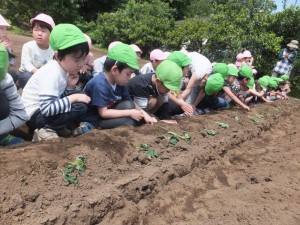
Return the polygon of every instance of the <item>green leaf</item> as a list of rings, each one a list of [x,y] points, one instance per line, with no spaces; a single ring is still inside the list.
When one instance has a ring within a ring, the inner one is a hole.
[[[223,128],[226,129],[230,126],[229,125],[225,123],[221,122],[217,122],[218,125]]]

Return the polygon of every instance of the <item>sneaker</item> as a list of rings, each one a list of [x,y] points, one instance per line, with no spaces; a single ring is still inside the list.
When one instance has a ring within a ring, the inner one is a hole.
[[[202,110],[202,109],[196,108],[195,113],[197,115],[202,115],[206,113]]]
[[[56,131],[59,137],[66,137],[64,138],[68,137],[71,137],[72,135],[72,131],[70,130],[66,127],[65,127],[61,129],[57,129]]]
[[[22,138],[16,137],[12,135],[9,134],[7,135],[0,140],[0,146],[8,146],[16,144],[19,144],[25,142]]]
[[[57,131],[47,128],[42,128],[40,129],[36,129],[34,132],[33,138],[32,141],[36,141],[37,142],[45,140],[56,139],[54,138],[59,138],[59,137],[56,132]]]
[[[73,135],[76,136],[86,133],[93,129],[95,129],[95,128],[91,123],[87,122],[81,122],[79,127],[78,127],[73,131]]]

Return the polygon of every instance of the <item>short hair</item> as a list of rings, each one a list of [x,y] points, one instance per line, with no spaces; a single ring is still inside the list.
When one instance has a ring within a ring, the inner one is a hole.
[[[44,29],[44,28],[48,29],[51,33],[52,29],[51,25],[45,22],[37,20],[34,20],[32,23],[32,30],[36,24],[37,25]]]
[[[88,55],[89,51],[89,47],[87,42],[84,42],[67,48],[62,50],[58,50],[58,53],[57,58],[61,60],[62,59],[67,55],[70,54],[74,54],[80,57]]]
[[[114,65],[116,65],[120,73],[121,72],[122,72],[123,69],[130,68],[128,65],[122,62],[112,59],[108,57],[107,57],[104,63],[104,66],[103,67],[105,72],[109,72]]]

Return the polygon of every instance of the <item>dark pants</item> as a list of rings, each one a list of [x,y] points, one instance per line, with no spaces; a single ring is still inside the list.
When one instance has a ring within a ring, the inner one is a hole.
[[[109,129],[121,126],[135,126],[139,123],[130,117],[125,117],[109,119],[104,119],[100,118],[98,112],[94,110],[93,111],[89,111],[84,117],[83,121],[92,123],[94,127],[99,128],[105,129]],[[133,101],[125,100],[116,104],[113,108],[113,109],[122,110],[131,109],[135,109],[135,105]]]
[[[213,95],[214,96],[209,96],[205,95],[201,102],[197,105],[197,108],[201,109],[208,108],[215,109],[220,108],[224,108],[226,107],[228,103],[224,99]]]
[[[9,103],[6,97],[3,93],[0,93],[0,104],[1,108],[0,113],[0,120],[2,120],[8,117],[9,115],[10,110],[9,109]],[[3,134],[1,135],[0,136],[0,140],[6,136],[8,134]]]
[[[20,88],[24,88],[28,81],[32,75],[32,73],[27,71],[23,72],[21,72],[18,74],[19,86]]]
[[[71,107],[71,111],[66,113],[62,113],[54,116],[47,117],[43,116],[39,109],[36,111],[31,118],[27,123],[27,124],[29,128],[32,133],[35,129],[39,129],[45,127],[45,128],[49,128],[55,130],[59,130],[64,128],[67,127],[75,122],[80,121],[83,115],[85,115],[87,111],[87,105],[83,103],[73,103]]]
[[[18,79],[18,73],[16,71],[12,70],[8,70],[8,72],[11,76],[12,77],[15,84],[17,83]]]

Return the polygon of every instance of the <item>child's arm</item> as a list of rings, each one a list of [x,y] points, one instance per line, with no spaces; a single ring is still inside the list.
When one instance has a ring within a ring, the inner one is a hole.
[[[196,73],[193,73],[189,81],[185,90],[181,93],[180,98],[182,98],[184,100],[188,97],[194,86],[196,86],[198,82],[198,78]]]
[[[21,56],[21,67],[27,71],[33,73],[34,73],[39,69],[37,68],[32,64],[31,60],[30,49],[28,44],[27,43],[23,45]]]
[[[0,120],[0,135],[8,133],[22,125],[29,119],[27,115],[21,98],[18,93],[15,85],[12,78],[9,74],[7,74],[0,84],[1,88],[0,89],[4,91],[2,92],[7,98],[9,102],[9,108],[10,112],[8,117],[2,120]]]
[[[197,106],[203,99],[205,95],[204,89],[202,87],[198,94],[196,99],[193,103],[192,106],[194,110]]]
[[[136,109],[140,110],[143,114],[143,117],[146,123],[148,123],[152,125],[157,122],[157,119],[156,118],[151,116],[141,108],[135,103],[134,103],[136,107]]]
[[[185,114],[189,115],[193,115],[194,111],[193,107],[182,99],[181,97],[180,99],[180,95],[178,98],[175,96],[170,92],[168,94],[169,99],[176,103],[184,112]]]
[[[118,110],[116,109],[109,109],[105,106],[106,107],[97,107],[98,113],[101,118],[108,119],[118,118],[125,117],[130,117],[135,120],[138,121],[140,121],[143,117],[144,116],[141,110],[133,109]]]
[[[225,86],[223,88],[224,91],[228,96],[230,98],[237,104],[239,105],[244,109],[248,111],[250,111],[250,107],[246,105],[241,101],[240,100],[238,97],[233,94],[229,87]]]

